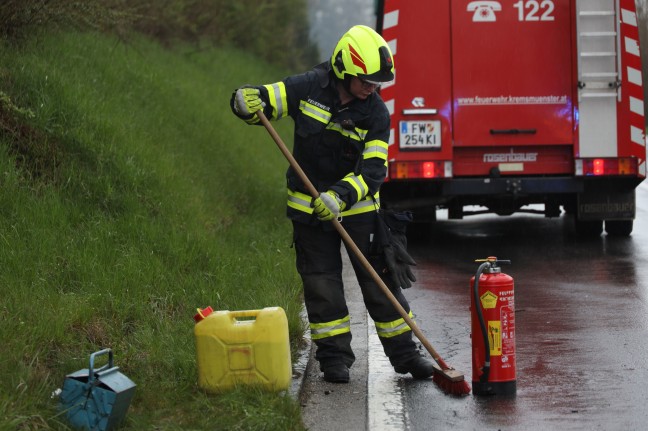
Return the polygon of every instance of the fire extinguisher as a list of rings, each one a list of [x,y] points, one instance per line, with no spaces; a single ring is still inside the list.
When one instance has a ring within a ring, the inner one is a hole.
[[[510,264],[510,260],[499,260],[495,257],[489,257],[475,262],[483,262],[470,282],[471,292],[471,330],[473,375],[472,379],[473,391],[474,395],[511,395],[516,393],[515,329],[514,288],[513,278],[501,272],[499,265],[503,263]]]

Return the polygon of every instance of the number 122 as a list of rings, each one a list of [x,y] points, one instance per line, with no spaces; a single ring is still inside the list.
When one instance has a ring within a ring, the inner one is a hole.
[[[553,1],[549,0],[544,0],[540,1],[536,0],[520,0],[513,5],[513,6],[518,9],[518,21],[554,21],[553,13],[555,6]],[[542,14],[538,16],[538,14],[542,9]],[[524,9],[528,10],[526,14]]]

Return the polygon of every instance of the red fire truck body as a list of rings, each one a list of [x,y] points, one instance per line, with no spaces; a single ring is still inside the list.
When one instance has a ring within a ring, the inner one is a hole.
[[[382,87],[381,94],[391,112],[392,130],[389,148],[389,174],[380,194],[384,205],[394,208],[412,210],[417,221],[434,221],[437,209],[448,209],[448,217],[456,219],[471,213],[490,212],[503,215],[540,208],[547,217],[560,216],[561,209],[574,216],[579,231],[600,234],[604,225],[609,234],[630,235],[635,214],[635,188],[646,176],[646,148],[643,90],[637,19],[634,0],[510,0],[488,1],[454,0],[384,0],[379,3],[377,27],[394,52],[395,79]]]

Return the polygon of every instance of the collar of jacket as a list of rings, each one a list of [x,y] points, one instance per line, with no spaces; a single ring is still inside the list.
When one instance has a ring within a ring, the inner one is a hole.
[[[334,92],[338,103],[339,103],[339,94],[336,85],[336,81],[333,77],[333,72],[331,69],[330,62],[323,62],[313,68],[313,69],[317,75],[321,88],[331,87]],[[370,113],[373,102],[377,97],[377,93],[373,93],[363,101],[355,97],[347,106],[362,115],[367,115]]]
[[[325,88],[331,83],[332,79],[331,74],[333,73],[331,69],[330,62],[327,61],[319,64],[313,68],[313,69],[317,75],[321,88]]]

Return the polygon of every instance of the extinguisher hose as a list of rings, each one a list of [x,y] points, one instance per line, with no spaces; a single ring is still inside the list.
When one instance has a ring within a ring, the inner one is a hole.
[[[491,264],[490,262],[485,262],[480,265],[476,273],[475,277],[473,294],[474,298],[475,310],[477,314],[483,338],[484,352],[484,356],[485,360],[480,379],[481,382],[488,382],[490,369],[490,345],[487,330],[479,300],[479,287],[478,289],[479,279],[484,270],[488,268]]]

